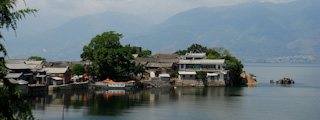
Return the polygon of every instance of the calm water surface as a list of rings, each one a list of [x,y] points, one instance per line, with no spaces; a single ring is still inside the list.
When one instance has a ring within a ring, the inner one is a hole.
[[[117,90],[107,91],[99,90],[95,91],[89,90],[64,91],[48,93],[35,93],[27,98],[32,107],[34,116],[38,119],[75,119],[79,120],[84,119],[117,119],[121,120],[125,119],[146,120],[166,120],[170,119],[187,120],[203,120],[208,119],[213,120],[239,120],[246,119],[255,120],[259,119],[300,120],[318,120],[320,117],[320,64],[245,64],[245,72],[252,73],[257,76],[257,80],[260,84],[254,87],[221,87],[199,88],[164,88],[148,89],[132,91],[125,91]],[[277,80],[284,77],[289,77],[295,80],[296,84],[283,86],[269,83],[270,80]]]

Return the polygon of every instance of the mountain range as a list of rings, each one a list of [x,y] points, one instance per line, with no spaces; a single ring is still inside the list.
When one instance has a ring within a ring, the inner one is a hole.
[[[235,56],[241,58],[259,59],[290,56],[309,55],[316,57],[320,56],[320,17],[318,14],[320,1],[316,0],[300,0],[295,2],[277,4],[269,2],[255,2],[240,4],[232,6],[212,7],[200,7],[176,14],[165,21],[156,25],[140,16],[121,13],[109,12],[84,16],[73,19],[57,28],[33,35],[17,38],[14,40],[7,40],[5,44],[11,58],[26,58],[33,55],[44,57],[50,60],[80,60],[80,56],[83,46],[89,43],[94,36],[103,32],[112,30],[125,35],[121,40],[122,45],[129,44],[132,46],[140,46],[144,49],[149,49],[154,53],[158,51],[175,51],[181,49],[185,49],[195,42],[209,48],[214,47],[223,47],[227,49]]]

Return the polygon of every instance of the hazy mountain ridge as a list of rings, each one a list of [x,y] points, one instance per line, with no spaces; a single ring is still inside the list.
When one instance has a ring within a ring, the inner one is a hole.
[[[44,32],[40,34],[30,36],[18,37],[13,40],[7,40],[5,43],[9,53],[9,58],[27,58],[30,56],[35,55],[44,57],[50,60],[80,60],[80,55],[82,52],[82,47],[90,42],[91,39],[97,35],[107,31],[115,31],[124,35],[125,38],[149,27],[153,25],[144,19],[138,16],[121,13],[113,12],[98,13],[100,14],[88,15],[84,16],[73,19],[61,26],[51,30]]]
[[[290,3],[276,4],[267,2],[263,3],[258,2],[248,3],[226,7],[216,7],[212,8],[208,7],[202,7],[189,10],[178,14],[169,19],[165,22],[150,29],[143,35],[132,38],[135,44],[150,48],[155,51],[161,51],[165,50],[174,51],[180,49],[185,49],[193,43],[199,43],[209,47],[218,46],[222,46],[228,49],[234,54],[239,57],[263,58],[301,55],[306,54],[319,56],[318,52],[320,47],[319,40],[320,36],[317,34],[320,33],[318,10],[320,10],[318,5],[319,1],[311,0],[307,1],[298,1]]]
[[[19,37],[14,40],[7,40],[5,44],[11,58],[26,58],[33,55],[44,57],[50,60],[80,60],[80,55],[82,52],[82,47],[88,43],[95,36],[103,32],[112,30],[121,33],[125,36],[121,41],[123,45],[128,44],[140,46],[146,49],[152,50],[154,53],[158,51],[175,51],[181,49],[185,49],[194,43],[201,44],[208,47],[221,46],[231,51],[234,55],[243,59],[248,58],[272,58],[288,56],[296,56],[303,55],[320,56],[320,22],[320,17],[318,14],[320,1],[316,0],[301,0],[296,2],[277,4],[266,2],[258,2],[246,3],[233,6],[215,7],[202,7],[196,8],[177,14],[160,24],[156,25],[152,25],[151,23],[139,16],[120,13],[110,12],[84,16],[73,19],[58,28],[41,33],[36,35]]]

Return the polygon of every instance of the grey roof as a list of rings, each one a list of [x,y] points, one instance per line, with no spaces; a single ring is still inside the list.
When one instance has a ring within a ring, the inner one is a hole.
[[[10,83],[11,82],[13,84],[21,84],[19,85],[24,84],[28,84],[28,81],[22,80],[20,80],[8,79]]]
[[[29,69],[31,68],[27,65],[23,63],[20,63],[16,64],[6,64],[7,68],[10,69]]]
[[[44,65],[46,67],[54,67],[58,68],[65,67],[74,68],[72,67],[76,64],[80,64],[85,66],[88,65],[89,65],[93,62],[89,61],[67,61],[61,62],[63,61],[60,61],[56,62],[44,62],[43,66]]]
[[[38,65],[43,63],[43,61],[26,61],[24,62],[28,65]]]
[[[26,60],[27,62],[27,59],[8,59],[6,62],[6,63],[11,64],[25,63]]]
[[[187,53],[186,52],[185,57],[191,58],[189,57],[194,58],[202,58],[206,57],[206,53]]]
[[[173,63],[149,63],[145,66],[148,67],[155,67],[164,68],[168,68],[172,67]]]
[[[176,53],[174,52],[164,51],[160,51],[155,54],[156,55],[171,55]]]
[[[42,69],[46,71],[46,73],[50,74],[51,73],[62,73],[60,74],[66,73],[66,72],[69,68],[68,67],[62,68],[53,68],[47,67]]]
[[[140,57],[136,58],[135,57],[134,61],[142,63],[143,62],[150,62],[157,63],[155,62],[162,63],[178,63],[179,61],[179,59],[178,58],[170,59],[156,58],[138,58]]]
[[[4,77],[7,78],[18,78],[22,75],[24,74],[22,73],[9,73]]]
[[[221,65],[225,63],[225,59],[202,59],[200,60],[181,60],[180,59],[179,64],[198,64],[202,65],[200,64],[209,65]]]

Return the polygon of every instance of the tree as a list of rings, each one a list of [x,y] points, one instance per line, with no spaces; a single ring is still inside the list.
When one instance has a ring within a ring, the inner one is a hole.
[[[236,57],[232,56],[228,56],[230,55],[227,56],[223,58],[226,60],[226,65],[227,65],[226,69],[230,71],[230,72],[229,76],[230,74],[231,84],[234,85],[243,85],[240,83],[242,83],[240,75],[242,72],[243,65]]]
[[[187,50],[188,52],[197,53],[205,53],[207,50],[207,48],[202,46],[203,45],[196,44],[192,44]]]
[[[151,51],[149,50],[142,50],[142,51],[138,53],[139,58],[140,57],[145,56],[147,56],[151,54]]]
[[[5,65],[5,61],[4,57],[8,56],[7,55],[7,52],[5,48],[0,41],[0,54],[4,56],[0,58],[0,80],[5,84],[2,86],[0,86],[0,119],[34,119],[31,110],[31,108],[27,101],[24,100],[20,95],[21,91],[18,87],[18,86],[12,84],[5,78],[6,72],[7,74],[7,69]],[[34,9],[25,8],[27,9],[16,10],[16,8],[17,0],[1,0],[0,3],[0,29],[5,28],[8,30],[11,28],[15,31],[17,27],[17,23],[15,23],[19,20],[22,20],[28,14],[32,14],[38,11]],[[3,37],[0,30],[0,39],[3,39]]]
[[[213,50],[220,54],[222,57],[231,56],[231,53],[226,49],[222,47],[213,47],[212,50]]]
[[[83,65],[79,64],[75,64],[72,69],[72,74],[75,75],[81,75],[85,73],[85,67]]]
[[[130,66],[130,70],[135,76],[139,76],[137,75],[142,73],[142,76],[140,77],[143,77],[143,73],[145,70],[141,64],[140,63],[136,64],[135,62],[132,62]]]
[[[176,54],[180,55],[184,55],[189,51],[185,50],[179,50],[175,52]]]
[[[100,35],[95,36],[97,37],[92,38],[91,42],[83,47],[83,52],[80,57],[84,60],[90,60],[93,62],[92,65],[97,67],[98,71],[98,76],[102,78],[103,79],[108,78],[106,77],[114,78],[121,75],[128,75],[130,71],[130,60],[134,58],[133,57],[131,53],[124,47],[120,44],[120,38],[122,38],[122,34],[115,33],[114,31],[108,31],[110,32],[105,32]]]
[[[207,73],[203,71],[197,71],[196,74],[196,78],[198,79],[205,80],[207,76]]]
[[[40,61],[46,61],[46,58],[44,58],[36,56],[31,56],[27,59],[31,60]]]

